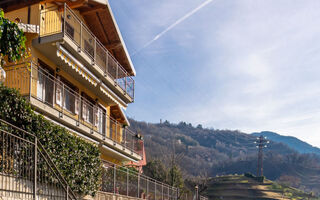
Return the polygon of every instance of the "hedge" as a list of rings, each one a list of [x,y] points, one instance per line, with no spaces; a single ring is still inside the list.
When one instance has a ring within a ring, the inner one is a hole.
[[[101,163],[99,150],[97,146],[80,138],[77,136],[73,135],[66,129],[47,120],[41,115],[35,113],[30,104],[26,99],[22,97],[16,89],[12,89],[0,84],[0,118],[9,122],[25,130],[34,134],[50,155],[53,161],[73,190],[75,192],[81,195],[90,195],[94,196],[101,184],[102,165]]]

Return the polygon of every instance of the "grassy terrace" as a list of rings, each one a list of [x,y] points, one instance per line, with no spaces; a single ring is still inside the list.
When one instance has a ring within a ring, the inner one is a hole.
[[[264,180],[263,182],[259,182],[251,178],[241,175],[233,175],[231,176],[224,176],[212,178],[209,183],[208,188],[206,194],[210,199],[239,200],[243,199],[268,200],[275,200],[279,199],[288,200],[315,200],[320,199],[302,191],[294,188],[283,185],[278,184],[269,180]]]

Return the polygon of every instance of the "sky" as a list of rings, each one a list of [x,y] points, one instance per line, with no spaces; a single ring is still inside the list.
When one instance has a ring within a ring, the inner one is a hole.
[[[285,135],[295,136],[315,146],[320,146],[320,0],[271,0],[265,1],[245,0],[109,0],[128,50],[137,72],[135,88],[135,102],[129,105],[127,112],[128,116],[140,121],[159,123],[160,119],[176,123],[183,121],[190,123],[195,126],[201,124],[206,128],[239,130],[248,133],[259,131],[272,131]]]

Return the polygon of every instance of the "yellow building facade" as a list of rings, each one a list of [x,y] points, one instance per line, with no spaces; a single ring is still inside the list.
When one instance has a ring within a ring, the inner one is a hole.
[[[5,85],[19,89],[21,94],[26,97],[37,112],[44,115],[49,120],[66,128],[73,134],[77,135],[98,145],[100,149],[102,159],[118,164],[125,164],[131,162],[141,162],[142,156],[143,143],[139,135],[130,130],[128,121],[124,112],[128,105],[134,101],[134,77],[136,73],[109,4],[107,0],[78,0],[74,1],[62,0],[55,1],[49,0],[12,1],[0,3],[5,12],[5,17],[18,23],[19,27],[23,29],[27,38],[27,47],[30,51],[31,57],[19,63],[10,63],[5,67],[6,75]]]

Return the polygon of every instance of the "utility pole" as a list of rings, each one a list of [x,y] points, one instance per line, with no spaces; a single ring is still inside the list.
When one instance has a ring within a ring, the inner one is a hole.
[[[257,177],[262,176],[263,176],[263,148],[266,148],[267,146],[266,144],[270,143],[269,142],[269,141],[265,139],[267,138],[261,135],[260,138],[259,136],[255,142],[255,144],[257,144],[258,151],[258,155],[257,172]]]
[[[195,192],[196,200],[199,200],[199,188],[197,184],[195,187]]]
[[[171,177],[172,175],[171,180],[172,186],[174,186],[175,179],[174,168],[176,163],[175,160],[175,152],[176,154],[175,147],[175,134],[174,136],[173,141],[172,145],[173,143],[173,151],[171,165],[172,168],[170,169],[172,170]]]

